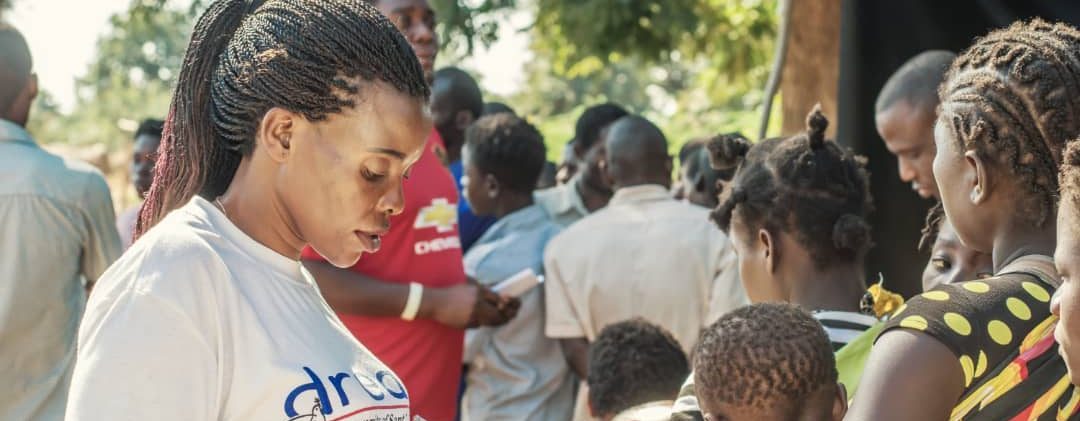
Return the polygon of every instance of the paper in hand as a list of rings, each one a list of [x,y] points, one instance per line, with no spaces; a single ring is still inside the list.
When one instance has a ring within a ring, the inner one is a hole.
[[[543,282],[543,276],[537,276],[531,268],[528,268],[493,286],[492,291],[500,295],[508,297],[520,297],[530,290]]]

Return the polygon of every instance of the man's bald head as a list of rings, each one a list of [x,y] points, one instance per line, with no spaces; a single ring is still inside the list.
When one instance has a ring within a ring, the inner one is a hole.
[[[669,188],[671,180],[672,162],[667,150],[667,141],[661,130],[651,122],[641,116],[626,116],[618,120],[608,128],[605,137],[606,173],[615,189],[647,184],[658,184]]]
[[[33,84],[32,67],[32,59],[26,41],[18,30],[8,24],[0,23],[0,118],[7,119],[21,125],[25,125],[30,103],[36,94],[36,84]]]

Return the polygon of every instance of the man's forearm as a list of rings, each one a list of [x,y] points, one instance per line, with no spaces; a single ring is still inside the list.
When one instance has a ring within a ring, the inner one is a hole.
[[[399,317],[402,313],[409,295],[410,286],[407,284],[388,282],[349,270],[336,267],[326,262],[316,261],[303,261],[304,265],[314,277],[323,295],[335,312],[373,317]],[[426,289],[416,318],[431,318],[437,302],[434,290]]]

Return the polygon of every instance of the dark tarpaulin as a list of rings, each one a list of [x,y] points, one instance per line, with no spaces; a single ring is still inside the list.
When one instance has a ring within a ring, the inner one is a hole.
[[[877,273],[884,273],[887,288],[909,297],[921,291],[921,275],[928,256],[917,252],[916,248],[927,209],[932,203],[918,197],[898,176],[895,158],[888,153],[874,127],[874,104],[878,92],[892,72],[910,57],[928,49],[944,49],[959,52],[970,44],[974,38],[1015,21],[1037,16],[1050,21],[1064,21],[1080,26],[1080,0],[1036,0],[1014,1],[992,0],[907,0],[901,1],[843,0],[842,15],[838,103],[840,118],[837,138],[870,159],[872,189],[876,209],[872,219],[876,246],[870,253],[867,263],[868,279],[877,279]]]

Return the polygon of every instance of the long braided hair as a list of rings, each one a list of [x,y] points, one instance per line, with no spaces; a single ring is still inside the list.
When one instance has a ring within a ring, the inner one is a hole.
[[[1080,134],[1080,31],[1066,24],[1052,24],[1036,19],[1029,22],[1018,22],[1004,29],[994,31],[979,39],[955,60],[940,88],[939,124],[944,124],[953,134],[963,149],[975,151],[981,158],[1010,169],[1011,175],[1025,184],[1032,197],[1016,200],[1018,215],[1036,227],[1042,227],[1053,218],[1057,203],[1058,180],[1056,174],[1064,146]]]
[[[223,194],[230,183],[242,157],[252,153],[255,132],[262,116],[273,107],[281,107],[316,122],[355,105],[365,83],[378,80],[411,97],[426,102],[430,93],[422,68],[405,38],[375,7],[362,0],[219,0],[212,3],[196,24],[179,76],[166,124],[152,187],[141,212],[136,235],[140,235],[163,218],[166,213],[181,206],[196,195],[211,199]]]

